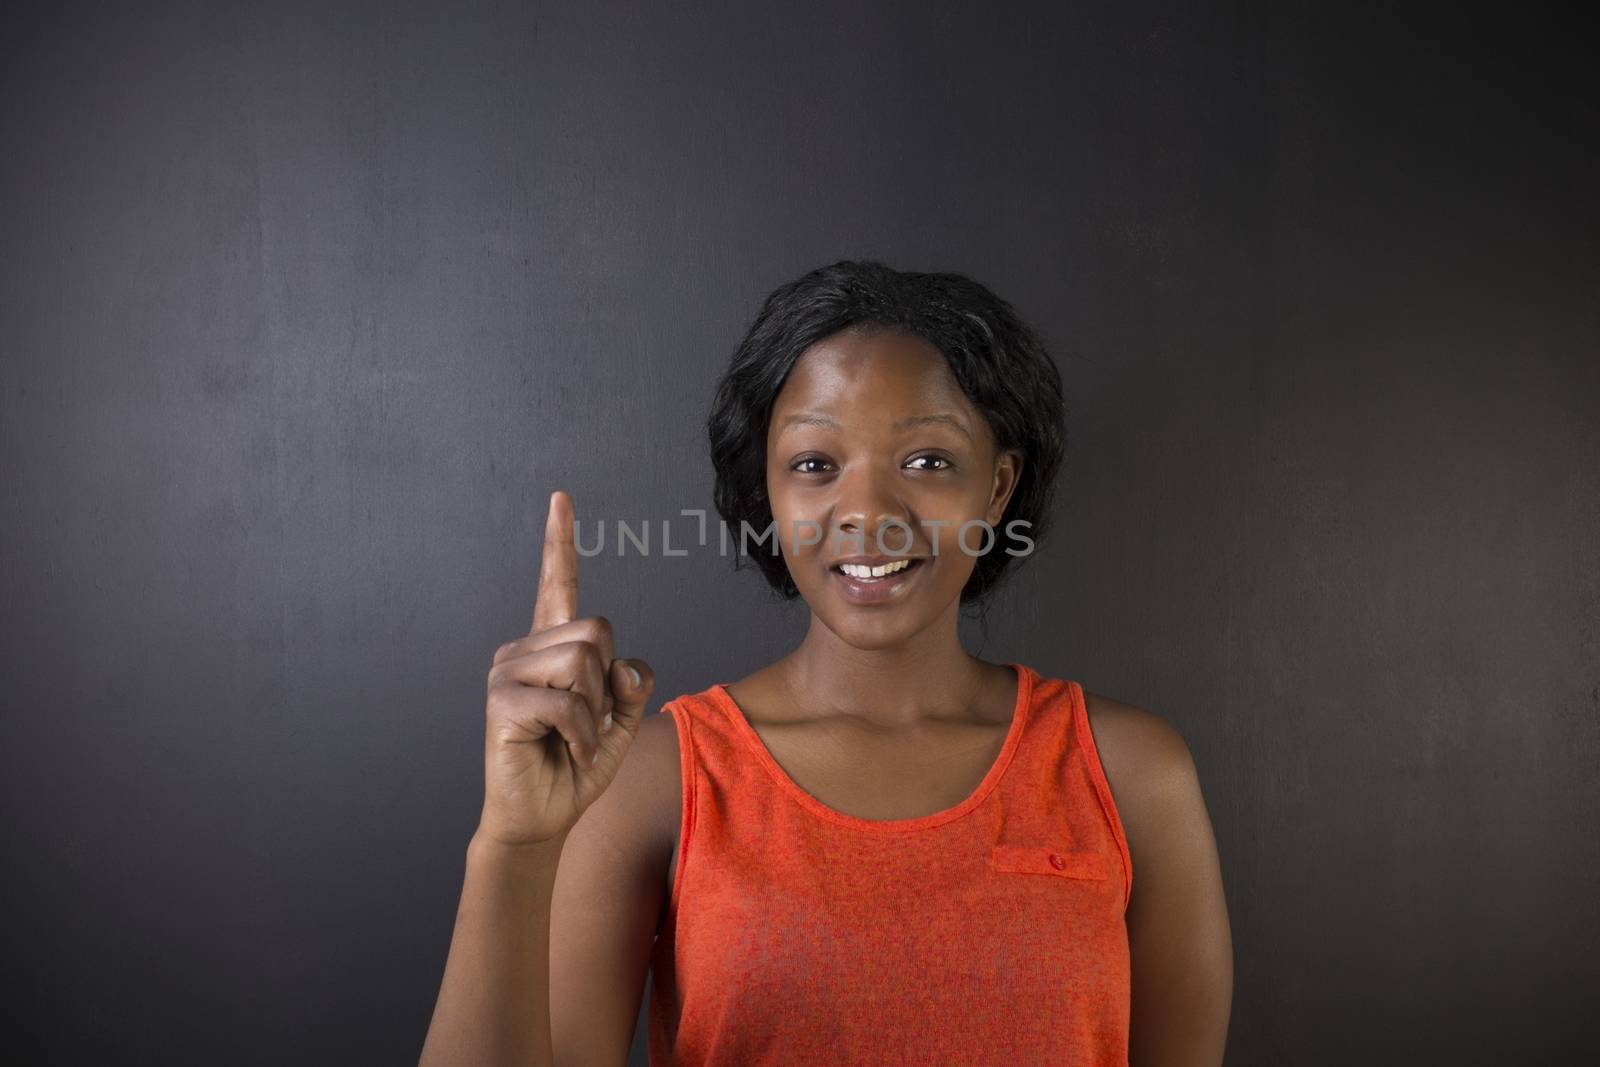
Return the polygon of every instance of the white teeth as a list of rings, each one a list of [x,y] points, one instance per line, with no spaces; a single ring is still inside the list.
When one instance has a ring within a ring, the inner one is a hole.
[[[882,577],[907,568],[911,562],[908,558],[877,567],[870,567],[854,564],[841,564],[840,569],[847,575],[857,578],[871,578]]]

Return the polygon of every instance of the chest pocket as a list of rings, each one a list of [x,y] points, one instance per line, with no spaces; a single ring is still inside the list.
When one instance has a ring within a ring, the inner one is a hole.
[[[1076,879],[1105,880],[1109,876],[1104,856],[1100,852],[1030,845],[994,845],[991,850],[989,865],[994,871]]]

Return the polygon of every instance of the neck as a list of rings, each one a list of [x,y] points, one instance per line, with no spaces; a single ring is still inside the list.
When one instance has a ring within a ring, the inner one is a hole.
[[[817,715],[841,714],[870,720],[891,729],[913,724],[927,718],[958,718],[974,711],[991,665],[967,653],[960,643],[954,606],[939,622],[902,643],[884,648],[860,649],[845,643],[813,614],[806,637],[796,649],[779,662],[780,675],[795,704]]]

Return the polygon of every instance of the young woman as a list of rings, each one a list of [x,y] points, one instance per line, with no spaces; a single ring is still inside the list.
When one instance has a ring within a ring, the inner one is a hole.
[[[426,1064],[625,1064],[648,971],[653,976],[648,1035],[651,1064],[1075,1064],[1192,1067],[1221,1064],[1231,1001],[1231,937],[1212,830],[1187,744],[1163,718],[1013,662],[989,663],[963,650],[956,625],[963,606],[982,604],[1042,538],[1064,442],[1060,378],[1044,347],[1004,300],[962,275],[899,272],[874,262],[842,262],[805,274],[768,298],[719,385],[709,425],[718,511],[778,595],[804,598],[812,614],[804,640],[779,661],[644,714],[656,676],[643,660],[619,658],[611,622],[579,614],[571,498],[552,494],[532,630],[496,650],[488,679],[485,794],[442,986],[421,1059]]]

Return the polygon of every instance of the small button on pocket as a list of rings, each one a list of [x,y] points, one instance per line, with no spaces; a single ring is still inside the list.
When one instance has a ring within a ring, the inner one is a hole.
[[[1033,874],[1080,879],[1102,880],[1108,877],[1105,859],[1101,853],[1092,851],[1075,851],[1047,846],[996,845],[991,848],[990,867],[1001,872]]]

